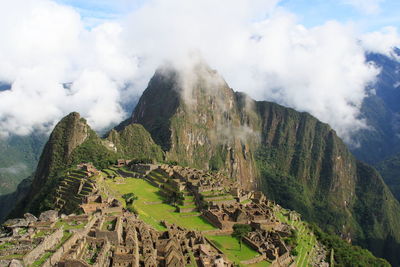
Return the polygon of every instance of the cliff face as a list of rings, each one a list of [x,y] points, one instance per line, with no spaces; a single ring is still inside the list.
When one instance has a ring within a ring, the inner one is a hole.
[[[53,175],[60,169],[61,169],[68,160],[73,150],[84,142],[88,137],[90,128],[84,119],[80,117],[79,113],[71,113],[60,121],[56,126],[49,138],[49,140],[46,144],[43,151],[38,164],[33,181],[31,191],[31,195],[35,195],[46,182],[48,177]]]
[[[176,161],[180,164],[200,168],[223,170],[247,188],[258,188],[267,193],[270,197],[286,207],[300,211],[306,219],[317,223],[324,229],[368,247],[377,255],[389,257],[385,254],[387,241],[400,243],[400,227],[396,221],[400,221],[400,206],[387,189],[380,176],[357,161],[349,151],[346,146],[330,127],[308,114],[299,112],[273,103],[253,101],[243,94],[235,93],[217,73],[200,64],[187,74],[170,69],[157,71],[149,84],[132,115],[125,123],[140,123],[150,132],[153,138],[165,151],[167,159]],[[368,206],[361,204],[369,199],[373,199]],[[365,220],[366,212],[373,219]],[[391,261],[396,262],[392,256]]]
[[[244,187],[249,188],[256,186],[254,179],[257,175],[253,155],[254,149],[259,141],[259,135],[252,130],[242,116],[246,112],[242,97],[237,96],[217,73],[202,65],[198,65],[193,70],[193,75],[185,77],[173,70],[159,70],[150,82],[138,104],[129,122],[142,124],[151,134],[153,138],[166,152],[167,160],[176,161],[183,165],[187,165],[203,169],[218,169],[223,170],[233,178],[238,179]]]

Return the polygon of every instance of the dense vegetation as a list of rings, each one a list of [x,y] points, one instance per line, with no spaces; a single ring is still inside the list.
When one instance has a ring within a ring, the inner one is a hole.
[[[108,134],[107,139],[113,143],[120,158],[134,159],[142,159],[149,158],[154,159],[157,161],[161,161],[163,158],[163,152],[160,146],[156,145],[152,139],[151,135],[146,131],[142,125],[136,124],[130,124],[123,128],[119,131],[113,130]]]
[[[400,201],[400,153],[396,155],[377,164],[377,168],[380,173],[384,179],[386,183],[391,190],[395,197]]]
[[[108,149],[102,144],[102,139],[98,138],[95,132],[91,131],[90,133],[90,137],[73,151],[68,165],[71,166],[76,165],[83,162],[91,162],[96,168],[101,169],[106,168],[112,164],[114,164],[119,157],[118,154]]]
[[[371,252],[358,246],[354,246],[346,242],[336,235],[328,234],[324,232],[316,225],[312,225],[312,231],[316,234],[319,241],[328,248],[329,254],[327,258],[329,259],[333,252],[334,262],[334,266],[339,267],[343,267],[352,266],[356,267],[375,266],[385,266],[389,267],[390,265],[386,260],[379,258],[375,257]]]

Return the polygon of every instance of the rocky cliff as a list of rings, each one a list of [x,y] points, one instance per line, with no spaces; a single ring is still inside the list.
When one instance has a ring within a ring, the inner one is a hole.
[[[258,176],[253,155],[260,140],[259,133],[255,131],[247,124],[256,122],[250,121],[252,111],[247,112],[246,98],[241,95],[237,95],[216,72],[203,65],[196,65],[188,77],[181,76],[177,71],[169,69],[160,69],[150,82],[138,104],[132,116],[125,124],[134,123],[140,123],[150,132],[153,138],[166,152],[166,158],[171,161],[176,161],[183,165],[187,165],[202,169],[223,170],[233,178],[237,179],[245,188],[253,188],[257,185],[254,178]]]
[[[132,115],[124,124],[140,123],[150,132],[154,140],[162,147],[166,154],[166,159],[176,161],[180,164],[200,168],[217,169],[222,170],[248,188],[260,188],[279,203],[287,207],[300,211],[306,219],[317,223],[326,230],[340,235],[346,239],[370,248],[376,255],[383,256],[398,264],[397,256],[386,252],[388,244],[400,244],[400,206],[388,189],[382,179],[373,169],[357,161],[342,141],[328,125],[321,122],[307,113],[302,113],[273,103],[255,101],[240,93],[235,93],[217,73],[203,64],[198,64],[192,70],[183,72],[168,67],[159,69],[151,80]]]

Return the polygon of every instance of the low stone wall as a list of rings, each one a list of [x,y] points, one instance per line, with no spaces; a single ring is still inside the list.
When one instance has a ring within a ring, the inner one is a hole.
[[[59,243],[63,236],[63,232],[64,232],[63,228],[60,228],[50,235],[44,238],[44,240],[35,248],[30,252],[23,257],[23,261],[25,265],[29,265],[31,264],[43,254],[48,250],[52,249],[53,247]]]
[[[22,254],[22,255],[27,253],[32,250],[33,246],[34,245],[27,245],[21,246],[17,245],[16,247],[7,248],[3,249],[0,250],[0,256],[6,256],[16,254]]]
[[[93,266],[96,267],[98,267],[109,266],[106,264],[108,260],[108,253],[110,249],[110,243],[106,240],[97,257],[96,262]]]
[[[206,237],[204,237],[205,239],[210,245],[211,246],[219,252],[222,256],[225,262],[226,262],[230,263],[231,262],[227,259],[226,254],[223,253],[222,250],[221,250],[216,246],[215,246],[213,242]]]
[[[215,230],[207,230],[201,231],[203,234],[212,235],[222,236],[227,235],[231,235],[233,232],[233,230],[223,230],[217,229]]]
[[[179,212],[182,213],[196,212],[197,211],[197,207],[191,208],[180,208],[179,206]]]
[[[207,200],[204,201],[211,202],[212,204],[213,205],[220,206],[224,205],[228,205],[236,203],[236,200],[234,199],[229,199],[225,200],[215,200],[211,201]]]
[[[108,208],[103,208],[102,211],[103,214],[118,213],[116,212],[121,213],[122,211],[122,207],[106,207]]]
[[[249,246],[254,250],[260,253],[259,248],[256,244],[254,244],[246,235],[243,239],[244,243],[245,243]]]
[[[266,258],[266,256],[265,255],[262,255],[258,256],[258,257],[243,261],[239,262],[242,264],[247,265],[258,263],[265,260]]]
[[[122,224],[121,217],[117,217],[117,219],[114,231],[112,231],[96,229],[95,234],[97,238],[101,238],[106,239],[112,244],[114,245],[118,245],[120,243],[122,236],[122,231],[123,229]],[[100,224],[101,227],[104,222]]]
[[[274,267],[289,266],[290,264],[293,260],[289,253],[290,252],[286,252],[286,253],[282,255],[276,259],[271,263],[270,267]]]

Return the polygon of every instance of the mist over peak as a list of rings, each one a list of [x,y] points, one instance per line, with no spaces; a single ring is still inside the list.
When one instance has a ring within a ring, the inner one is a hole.
[[[397,29],[392,28],[368,34],[360,33],[354,26],[336,21],[329,21],[318,26],[308,27],[301,24],[295,14],[278,5],[279,0],[249,2],[240,0],[216,2],[212,1],[188,1],[183,4],[177,0],[168,1],[156,0],[147,1],[117,20],[106,19],[89,29],[77,10],[67,5],[50,0],[27,1],[19,0],[5,3],[5,8],[1,10],[0,41],[0,80],[9,82],[10,90],[0,91],[0,135],[11,134],[26,135],[34,131],[48,132],[60,118],[72,111],[76,110],[86,117],[95,130],[100,131],[118,123],[130,113],[134,102],[140,96],[157,67],[164,62],[171,62],[183,75],[184,88],[190,88],[193,65],[200,58],[219,73],[235,91],[243,91],[256,100],[270,100],[301,111],[306,111],[332,126],[349,143],[353,133],[368,126],[360,117],[360,110],[368,85],[374,82],[379,70],[376,66],[366,63],[365,51],[377,51],[387,53],[400,44]]]

